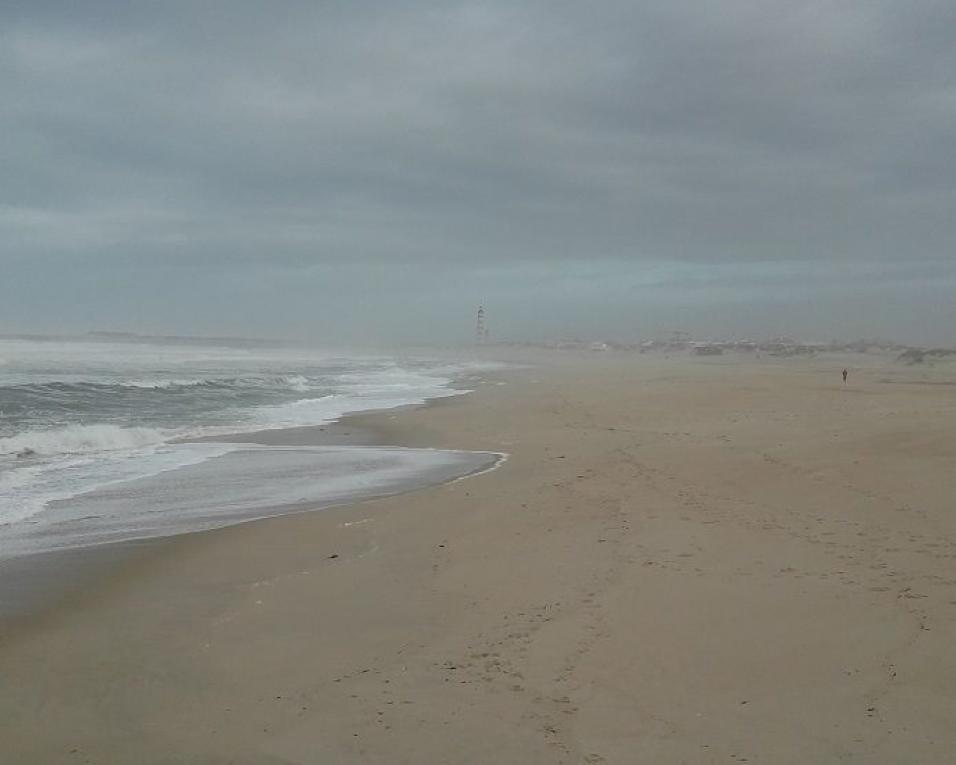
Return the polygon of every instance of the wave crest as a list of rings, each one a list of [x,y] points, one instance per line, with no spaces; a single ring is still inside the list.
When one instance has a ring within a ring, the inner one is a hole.
[[[5,438],[0,438],[0,454],[13,455],[25,453],[38,455],[77,454],[94,452],[139,449],[162,443],[168,438],[169,434],[157,429],[142,427],[123,427],[107,424],[77,425],[41,431],[29,431]]]
[[[92,380],[64,380],[52,379],[35,382],[0,385],[0,392],[35,394],[46,394],[52,391],[58,393],[80,393],[87,394],[141,391],[174,392],[196,388],[241,389],[260,388],[264,389],[287,388],[297,392],[307,392],[316,389],[316,382],[300,374],[290,374],[277,376],[257,375],[191,378],[137,378],[114,381]]]

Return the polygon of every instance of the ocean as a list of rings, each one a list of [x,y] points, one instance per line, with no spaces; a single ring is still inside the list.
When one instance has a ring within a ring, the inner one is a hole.
[[[384,355],[350,354],[254,344],[95,338],[71,340],[0,338],[0,559],[31,554],[208,529],[258,517],[388,493],[416,483],[447,480],[494,465],[499,455],[441,450],[354,446],[279,446],[211,440],[240,433],[327,424],[347,413],[400,407],[463,393],[470,377],[490,365]]]

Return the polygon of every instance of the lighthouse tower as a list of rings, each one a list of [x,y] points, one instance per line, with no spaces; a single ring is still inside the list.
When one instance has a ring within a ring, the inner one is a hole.
[[[488,339],[488,331],[485,320],[485,310],[483,306],[479,306],[477,312],[475,336],[475,340],[476,344],[481,345],[486,343]]]

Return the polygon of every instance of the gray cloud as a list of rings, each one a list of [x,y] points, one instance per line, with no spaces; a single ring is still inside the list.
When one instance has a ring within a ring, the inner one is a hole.
[[[0,260],[36,293],[27,298],[11,277],[0,288],[0,322],[12,328],[90,323],[277,333],[314,334],[313,322],[373,336],[414,337],[441,323],[446,337],[467,337],[467,323],[446,318],[471,300],[497,302],[514,335],[546,333],[538,308],[565,312],[561,321],[597,333],[667,322],[674,313],[739,332],[763,320],[739,315],[741,300],[769,313],[795,283],[818,299],[813,312],[784,300],[794,332],[848,328],[841,307],[854,304],[882,331],[927,335],[927,322],[911,318],[927,304],[916,284],[952,284],[956,174],[955,10],[949,3],[721,3],[283,3],[81,4],[35,2],[0,6]],[[88,286],[87,308],[69,297],[63,266]],[[239,296],[262,309],[234,316],[227,308]],[[954,312],[934,302],[936,318],[952,320]]]

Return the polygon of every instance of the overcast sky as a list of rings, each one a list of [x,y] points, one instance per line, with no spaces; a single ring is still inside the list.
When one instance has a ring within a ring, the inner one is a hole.
[[[0,331],[100,329],[291,336],[324,342],[469,340],[477,303],[486,304],[493,337],[647,338],[673,328],[700,336],[794,334],[811,340],[873,336],[923,343],[956,343],[956,5],[951,2],[742,2],[360,2],[60,2],[0,0]]]

